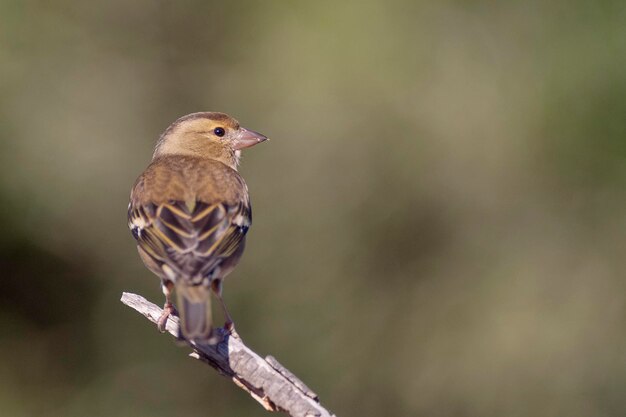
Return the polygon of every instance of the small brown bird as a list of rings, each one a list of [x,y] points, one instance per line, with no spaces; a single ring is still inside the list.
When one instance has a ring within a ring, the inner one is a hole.
[[[265,136],[240,126],[236,120],[225,114],[214,112],[201,112],[187,115],[178,119],[165,130],[157,142],[151,163],[137,180],[131,192],[128,214],[128,224],[136,241],[139,254],[146,267],[161,278],[162,289],[166,299],[163,314],[158,323],[159,330],[164,331],[168,316],[175,311],[170,294],[175,290],[181,318],[181,330],[183,338],[200,343],[216,343],[213,332],[210,291],[214,292],[220,301],[226,320],[225,328],[232,331],[233,323],[222,300],[222,284],[224,279],[235,267],[243,253],[246,234],[251,224],[251,208],[247,185],[237,171],[241,150],[267,140]]]

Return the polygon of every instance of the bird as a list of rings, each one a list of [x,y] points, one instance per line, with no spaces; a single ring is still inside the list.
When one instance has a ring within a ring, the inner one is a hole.
[[[242,149],[248,148],[267,140],[266,136],[240,126],[238,121],[225,113],[215,112],[197,112],[180,117],[161,134],[155,146],[151,162],[137,179],[132,188],[128,208],[128,226],[136,242],[140,258],[148,269],[160,278],[165,301],[163,312],[157,323],[158,329],[163,333],[169,316],[178,313],[180,317],[180,336],[187,340],[203,344],[214,344],[220,342],[213,327],[211,303],[211,292],[215,294],[221,305],[226,321],[224,327],[227,331],[234,331],[234,323],[225,306],[222,295],[224,278],[234,269],[243,254],[246,236],[253,220],[248,188],[238,169]],[[172,301],[172,292],[176,297],[176,308]]]

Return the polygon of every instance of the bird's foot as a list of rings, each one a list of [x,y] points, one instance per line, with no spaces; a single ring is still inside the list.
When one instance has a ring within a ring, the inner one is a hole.
[[[170,315],[176,315],[177,313],[176,309],[172,303],[165,303],[163,310],[163,311],[157,322],[157,326],[158,330],[163,334],[166,330],[167,319],[168,319]]]
[[[235,326],[233,321],[229,320],[227,320],[224,325],[224,330],[228,332],[231,332],[235,330]]]
[[[237,338],[240,338],[237,332],[236,331],[234,322],[231,320],[227,320],[225,323],[223,328],[225,336],[229,336]]]

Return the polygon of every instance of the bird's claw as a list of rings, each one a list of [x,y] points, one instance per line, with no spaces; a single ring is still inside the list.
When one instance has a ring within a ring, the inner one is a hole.
[[[229,336],[237,338],[240,338],[235,328],[235,326],[234,322],[229,320],[230,321],[226,321],[223,328],[224,332],[224,336]]]
[[[228,321],[225,322],[224,327],[223,327],[225,331],[230,332],[236,331],[235,330],[235,326],[233,321],[228,320]]]
[[[170,303],[166,303],[164,306],[163,311],[157,322],[157,326],[158,330],[162,333],[166,333],[166,327],[167,321],[170,315],[176,315],[177,313],[175,307]]]

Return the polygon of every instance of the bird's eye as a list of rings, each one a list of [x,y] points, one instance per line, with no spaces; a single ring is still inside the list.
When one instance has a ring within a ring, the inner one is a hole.
[[[214,133],[219,137],[223,137],[225,134],[225,130],[222,128],[220,127],[218,127],[214,129]]]

